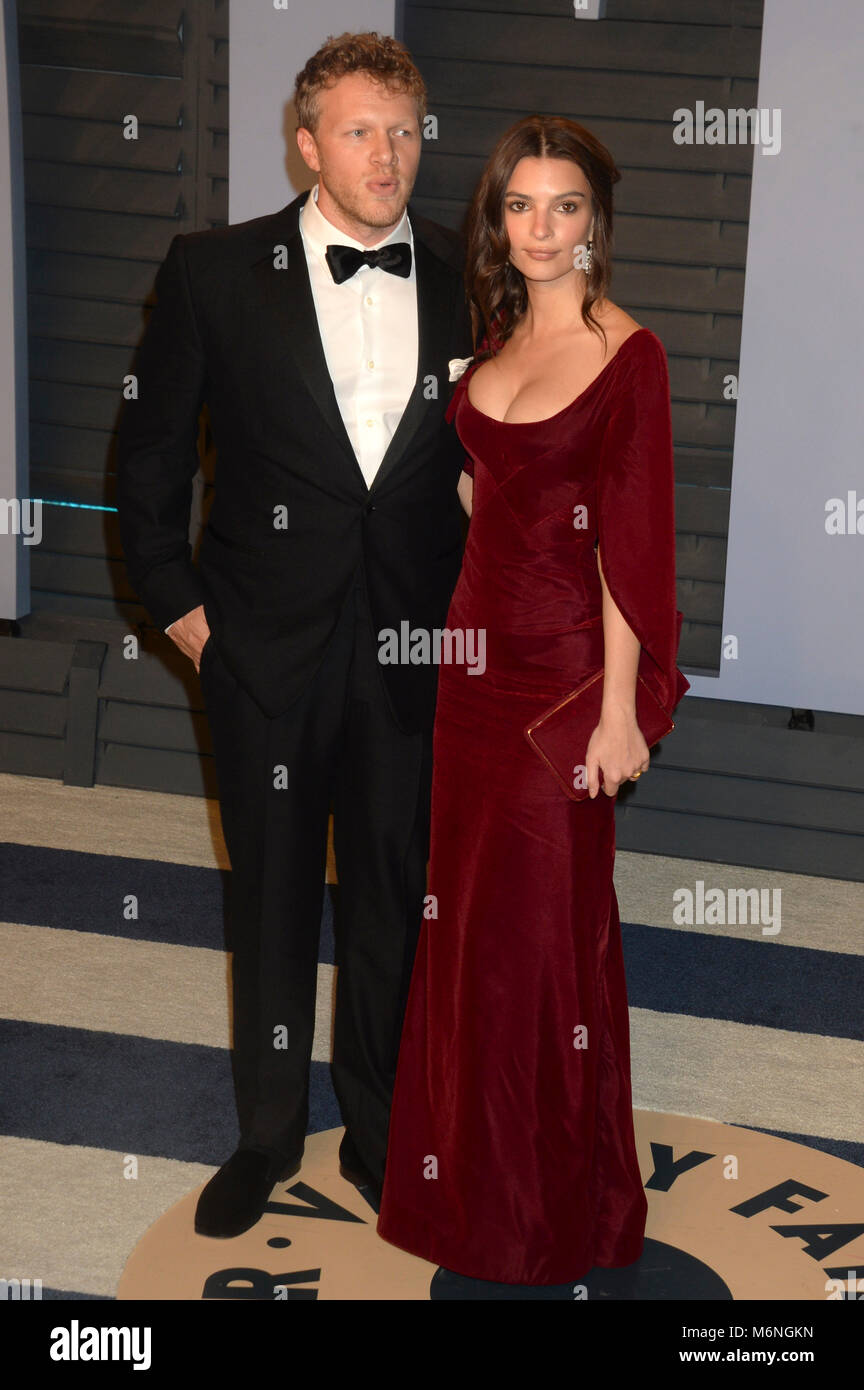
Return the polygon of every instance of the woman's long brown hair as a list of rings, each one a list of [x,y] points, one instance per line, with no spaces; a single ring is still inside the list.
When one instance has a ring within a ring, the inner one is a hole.
[[[587,328],[606,336],[591,310],[606,294],[611,278],[611,251],[613,212],[612,188],[621,176],[608,149],[582,125],[567,118],[533,115],[520,120],[500,138],[487,163],[470,206],[467,228],[466,286],[471,315],[475,356],[481,360],[498,352],[526,311],[528,299],[523,275],[510,262],[510,244],[505,228],[505,195],[516,165],[525,157],[568,159],[581,167],[591,190],[594,224],[591,261],[581,313]],[[487,346],[478,352],[477,343],[484,338]]]

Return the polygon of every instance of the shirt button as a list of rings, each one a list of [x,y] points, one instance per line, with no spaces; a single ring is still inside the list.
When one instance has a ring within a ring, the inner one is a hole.
[[[373,427],[375,423],[373,419],[369,419],[366,421],[367,427]]]
[[[375,303],[371,296],[366,296],[365,302],[367,306],[371,306]]]
[[[373,360],[369,360],[371,361],[368,361],[367,366],[370,370],[374,369],[374,365],[375,365]]]

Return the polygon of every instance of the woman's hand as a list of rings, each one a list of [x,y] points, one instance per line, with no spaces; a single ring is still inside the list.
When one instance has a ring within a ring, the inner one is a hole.
[[[616,712],[603,713],[589,740],[586,758],[586,775],[590,799],[596,797],[600,788],[600,769],[603,774],[602,790],[611,797],[615,796],[621,784],[639,772],[647,771],[650,765],[649,750],[634,715]]]

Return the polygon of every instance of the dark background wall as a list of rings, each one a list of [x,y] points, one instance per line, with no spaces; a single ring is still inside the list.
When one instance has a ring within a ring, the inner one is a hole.
[[[0,770],[89,782],[214,794],[215,787],[199,684],[190,663],[150,623],[127,581],[115,518],[115,453],[124,377],[133,371],[157,269],[174,234],[228,222],[228,0],[18,0],[18,15],[25,163],[31,465],[30,495],[44,498],[42,545],[32,548],[32,613],[0,628],[0,714]],[[201,427],[202,472],[197,481],[190,535],[197,537],[206,505],[211,461],[205,412]],[[136,632],[141,641],[141,660],[124,660],[123,642]],[[131,114],[139,119],[138,140],[124,139],[124,119]]]
[[[31,424],[31,495],[43,497],[44,542],[32,550],[32,603],[35,611],[106,617],[137,613],[125,575],[114,512],[94,509],[114,507],[115,438],[123,376],[131,371],[155,272],[174,234],[227,221],[228,130],[227,87],[228,3],[220,0],[18,0],[25,167]],[[138,116],[138,139],[124,139],[124,117]]]

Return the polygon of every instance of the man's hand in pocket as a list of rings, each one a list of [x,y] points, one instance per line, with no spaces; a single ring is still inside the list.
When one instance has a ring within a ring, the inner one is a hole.
[[[202,651],[210,633],[203,605],[199,605],[171,625],[168,634],[182,652],[192,660],[197,673],[200,668],[200,660]]]

